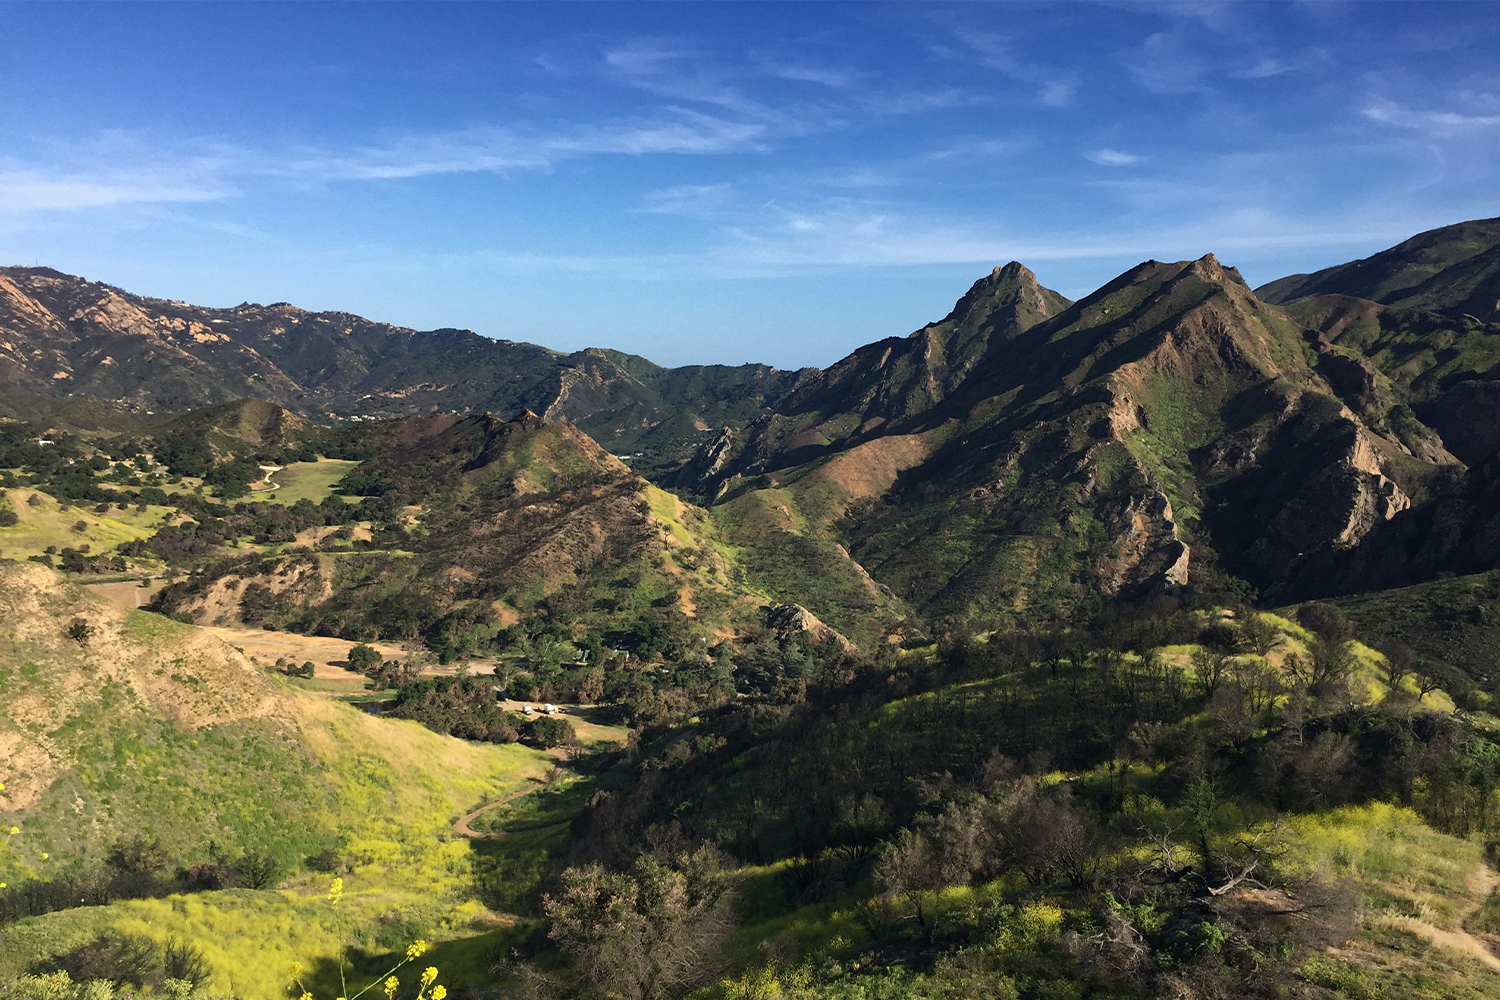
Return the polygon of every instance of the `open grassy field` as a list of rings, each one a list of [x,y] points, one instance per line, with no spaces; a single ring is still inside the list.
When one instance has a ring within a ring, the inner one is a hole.
[[[322,459],[316,462],[293,463],[269,475],[270,481],[278,485],[278,489],[254,493],[247,499],[291,505],[305,498],[319,504],[332,494],[334,485],[360,463],[356,461],[329,459]]]
[[[252,746],[237,736],[224,749],[243,760],[239,777],[223,773],[225,760],[204,757],[201,747],[228,739],[211,730],[164,749],[167,756],[192,747],[182,761],[227,781],[214,789],[175,771],[172,760],[156,760],[155,793],[166,798],[150,807],[201,817],[208,825],[227,820],[314,849],[308,833],[332,846],[352,869],[343,875],[347,897],[337,905],[326,899],[330,876],[299,874],[277,892],[232,891],[75,909],[22,920],[0,940],[0,974],[14,972],[111,929],[165,942],[176,937],[204,950],[217,992],[267,1000],[284,996],[290,962],[302,961],[327,990],[337,987],[337,961],[349,949],[398,950],[418,936],[436,940],[470,938],[513,923],[474,901],[473,846],[452,834],[451,822],[473,803],[531,786],[555,762],[544,753],[514,745],[471,744],[435,734],[416,723],[378,718],[314,694],[291,693],[302,747],[278,747],[268,733]],[[118,809],[150,792],[127,781],[113,791]],[[277,815],[312,824],[311,831],[289,828]],[[148,744],[136,741],[129,752],[142,755]]]
[[[346,639],[240,627],[201,627],[233,647],[268,667],[283,657],[299,664],[310,660],[314,663],[316,679],[343,680],[353,678],[363,684],[363,678],[344,668],[348,653],[354,643]],[[387,659],[404,659],[407,655],[399,645],[376,641],[368,643]]]
[[[0,556],[20,561],[44,552],[49,545],[58,549],[88,545],[91,554],[105,554],[122,543],[150,537],[172,508],[148,506],[144,513],[133,507],[113,507],[108,514],[95,513],[92,504],[64,508],[51,496],[34,490],[22,488],[0,490],[19,517],[18,525],[0,529]],[[34,494],[42,502],[35,506],[27,502]],[[84,530],[75,530],[80,521]]]

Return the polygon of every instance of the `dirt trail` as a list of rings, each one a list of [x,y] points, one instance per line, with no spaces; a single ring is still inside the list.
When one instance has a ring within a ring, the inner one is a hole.
[[[277,466],[263,466],[260,467],[263,472],[263,476],[261,481],[267,484],[266,488],[260,489],[252,489],[251,493],[256,493],[260,494],[273,492],[282,488],[281,485],[275,482],[270,477],[281,470],[285,467]]]
[[[487,812],[500,807],[535,791],[540,787],[545,787],[545,783],[534,778],[530,780],[538,787],[525,788],[497,801],[481,807],[462,817],[454,823],[453,828],[456,833],[468,839],[478,840],[487,839],[497,839],[505,835],[501,832],[482,832],[473,830],[471,823],[481,815]]]
[[[1462,912],[1457,930],[1447,930],[1437,927],[1418,918],[1399,916],[1383,917],[1380,922],[1412,933],[1437,946],[1461,953],[1477,959],[1495,971],[1500,972],[1500,960],[1483,940],[1463,929],[1463,924],[1484,905],[1486,899],[1500,881],[1500,877],[1486,864],[1482,864],[1476,880],[1479,886],[1478,903]]]

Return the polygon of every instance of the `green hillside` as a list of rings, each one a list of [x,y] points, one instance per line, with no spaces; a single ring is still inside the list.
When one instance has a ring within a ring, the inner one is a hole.
[[[13,974],[113,927],[162,941],[182,935],[204,949],[216,989],[254,998],[282,996],[285,962],[261,963],[272,954],[309,961],[341,954],[356,927],[368,934],[406,908],[439,926],[451,909],[483,924],[481,904],[460,905],[479,894],[469,845],[452,834],[450,823],[476,801],[517,791],[552,765],[543,753],[514,746],[474,745],[436,735],[414,723],[381,720],[348,706],[294,690],[198,630],[146,613],[121,610],[60,581],[49,570],[0,563],[0,662],[7,708],[3,718],[5,825],[18,828],[5,842],[1,879],[11,887],[72,883],[100,902],[131,891],[108,878],[113,850],[142,836],[173,864],[205,871],[252,855],[270,858],[283,894],[238,890],[193,895],[191,905],[153,900],[124,901],[26,918],[0,943],[0,968]],[[304,874],[322,854],[335,855],[351,901],[338,912],[313,906],[307,894],[326,893],[329,875]],[[64,634],[79,619],[93,630],[83,642]],[[288,921],[301,926],[296,935],[281,939]],[[5,906],[19,904],[12,887]]]

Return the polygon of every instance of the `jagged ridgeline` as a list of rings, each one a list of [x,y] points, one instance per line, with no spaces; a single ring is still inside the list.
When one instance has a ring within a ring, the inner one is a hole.
[[[1213,591],[1243,581],[1266,591],[1284,585],[1311,556],[1348,549],[1459,465],[1436,434],[1396,394],[1372,399],[1355,411],[1340,395],[1347,353],[1318,338],[1283,310],[1260,301],[1234,270],[1209,256],[1194,262],[1142,264],[1076,304],[1044,289],[1017,263],[976,284],[951,316],[905,339],[872,344],[810,381],[741,433],[729,434],[690,468],[704,492],[732,510],[778,503],[841,542],[872,577],[926,616],[1013,622],[1048,617],[1093,596],[1136,596],[1190,585]]]
[[[432,410],[516,412],[529,408],[549,419],[571,419],[616,452],[641,455],[646,467],[680,462],[716,426],[743,424],[794,385],[802,373],[781,371],[766,365],[664,367],[619,351],[592,349],[568,355],[530,344],[492,339],[464,330],[415,331],[340,312],[314,313],[283,303],[217,309],[140,296],[45,268],[0,267],[0,392],[27,395],[91,395],[139,411],[185,410],[247,397],[268,400],[303,416],[406,414]]]

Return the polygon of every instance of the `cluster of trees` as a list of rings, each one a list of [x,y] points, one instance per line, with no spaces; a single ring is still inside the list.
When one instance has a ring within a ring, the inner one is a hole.
[[[637,1000],[681,995],[710,981],[719,964],[719,957],[735,927],[730,890],[721,855],[707,846],[669,858],[642,855],[628,871],[609,871],[597,863],[564,871],[557,892],[544,898],[543,909],[550,922],[549,936],[573,961],[573,972],[583,985],[599,994]]]
[[[143,988],[169,996],[185,996],[203,985],[210,976],[210,966],[201,950],[174,938],[160,944],[146,937],[115,932],[108,932],[40,964],[38,971],[47,978],[33,984],[33,995],[66,996],[65,990],[71,983],[88,984],[80,991],[90,998],[105,995],[98,987],[105,984],[123,992],[128,987]]]
[[[544,748],[578,743],[576,734],[569,720],[541,715],[529,719],[502,709],[498,703],[495,682],[491,677],[459,676],[410,680],[400,686],[387,712],[392,717],[412,719],[436,731],[465,739],[497,743],[525,742]]]
[[[159,898],[179,893],[234,888],[273,889],[284,872],[274,856],[261,852],[250,852],[233,859],[222,854],[215,843],[209,843],[206,860],[180,864],[157,840],[139,837],[116,844],[101,864],[45,880],[33,880],[0,889],[0,924],[82,905],[101,906],[119,899]]]

